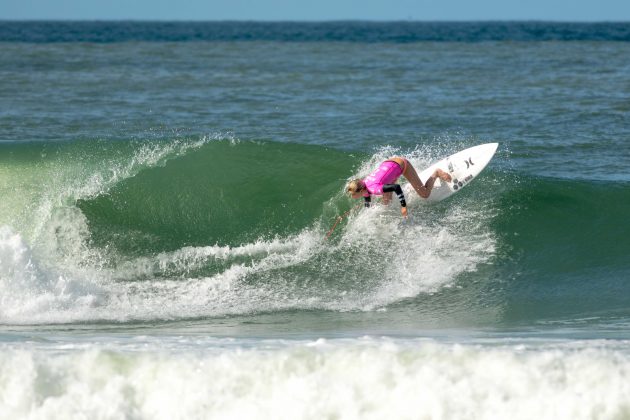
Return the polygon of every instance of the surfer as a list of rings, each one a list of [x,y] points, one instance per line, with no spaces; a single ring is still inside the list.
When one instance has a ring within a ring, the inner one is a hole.
[[[401,186],[396,182],[401,175],[408,180],[420,197],[428,199],[437,177],[446,182],[451,182],[451,176],[440,169],[436,169],[427,182],[423,184],[414,168],[407,159],[399,157],[393,157],[383,162],[382,162],[378,168],[364,179],[355,179],[349,182],[346,187],[346,191],[355,199],[363,197],[364,201],[365,207],[369,207],[371,203],[371,195],[382,196],[384,204],[388,205],[391,200],[392,192],[396,193],[401,205],[401,212],[403,217],[407,217],[407,211],[405,198]]]

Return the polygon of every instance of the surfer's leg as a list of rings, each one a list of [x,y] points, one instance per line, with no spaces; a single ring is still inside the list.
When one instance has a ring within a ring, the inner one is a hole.
[[[402,158],[403,162],[403,175],[410,183],[419,196],[423,198],[427,198],[430,194],[430,191],[433,185],[434,179],[432,183],[430,179],[426,184],[431,184],[429,188],[423,184],[418,175],[415,169],[408,160]]]
[[[452,178],[449,174],[442,170],[438,168],[434,173],[433,176],[438,177],[443,181],[447,182],[451,182]]]
[[[403,176],[409,181],[416,192],[423,198],[428,198],[436,180],[438,177],[446,182],[450,182],[452,177],[441,169],[436,169],[432,176],[428,179],[426,184],[423,184],[418,175],[415,169],[408,160],[402,159],[404,162]]]

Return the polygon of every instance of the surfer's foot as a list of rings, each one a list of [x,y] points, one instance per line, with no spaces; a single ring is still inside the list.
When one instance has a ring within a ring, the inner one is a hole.
[[[451,182],[452,179],[450,175],[442,170],[437,168],[435,174],[443,181],[447,182]]]

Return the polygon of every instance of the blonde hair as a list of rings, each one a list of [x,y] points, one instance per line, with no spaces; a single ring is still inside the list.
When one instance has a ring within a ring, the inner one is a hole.
[[[349,182],[346,186],[346,192],[349,193],[357,193],[365,189],[365,185],[361,179],[354,179]]]

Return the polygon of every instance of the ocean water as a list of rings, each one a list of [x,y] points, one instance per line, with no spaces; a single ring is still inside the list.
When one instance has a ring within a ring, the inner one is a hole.
[[[338,22],[328,23],[0,22],[0,419],[408,418],[413,419],[630,419],[630,170],[630,23],[579,24],[534,22],[390,23]],[[432,206],[408,196],[411,219],[403,223],[397,205],[352,211],[325,240],[337,217],[355,206],[342,192],[346,180],[367,174],[388,155],[405,155],[418,170],[462,148],[498,141],[498,152],[480,177],[454,197]]]

